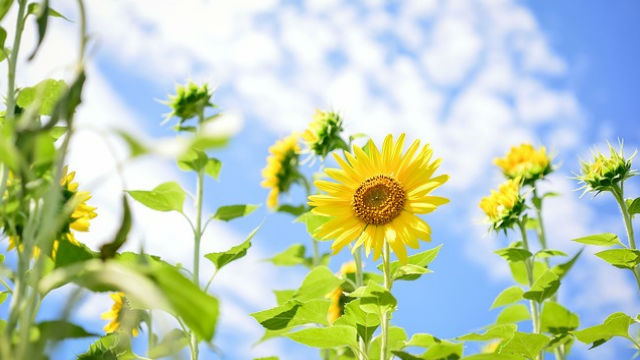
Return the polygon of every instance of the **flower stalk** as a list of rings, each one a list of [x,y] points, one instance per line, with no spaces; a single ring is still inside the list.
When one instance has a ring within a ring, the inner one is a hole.
[[[536,301],[530,300],[529,302],[531,310],[533,333],[540,334],[541,330],[540,316],[539,305]],[[522,245],[525,250],[530,251],[526,231],[525,223],[526,217],[524,219],[520,219],[517,223],[521,233],[522,239]],[[532,258],[525,259],[525,266],[527,274],[528,281],[530,288],[533,284],[534,280],[534,262]],[[538,354],[535,360],[539,360],[543,358],[543,354]]]
[[[381,351],[380,360],[386,360],[388,357],[389,326],[390,318],[390,311],[386,310],[382,313],[381,326]],[[383,259],[384,286],[387,291],[391,291],[392,281],[390,271],[390,250],[388,242],[384,242],[382,257]]]
[[[627,234],[628,244],[629,248],[636,250],[636,246],[633,226],[631,217],[624,199],[624,194],[623,185],[622,183],[619,185],[614,185],[611,190],[612,193],[618,204],[621,211]],[[631,270],[634,276],[640,292],[640,269],[637,267]]]

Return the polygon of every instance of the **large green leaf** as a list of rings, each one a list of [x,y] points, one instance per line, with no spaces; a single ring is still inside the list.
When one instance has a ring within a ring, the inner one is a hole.
[[[458,359],[462,356],[464,344],[460,343],[453,343],[444,340],[429,347],[425,353],[421,355],[421,358],[425,360],[441,360]]]
[[[595,255],[606,261],[612,265],[619,268],[626,269],[635,269],[640,263],[640,250],[630,249],[611,249],[596,253]]]
[[[212,217],[212,218],[224,221],[228,221],[232,220],[236,218],[243,217],[248,215],[255,211],[260,205],[246,204],[239,204],[237,205],[232,205],[222,206],[218,208],[216,212]]]
[[[344,314],[334,322],[335,325],[348,325],[356,328],[359,335],[368,343],[371,339],[375,331],[378,327],[380,323],[380,319],[376,314],[372,314],[362,310],[360,298],[355,300],[351,301],[345,305]]]
[[[541,324],[543,332],[549,332],[553,334],[562,334],[576,329],[579,325],[579,319],[577,315],[572,313],[558,303],[551,301],[546,301],[541,314]]]
[[[529,285],[526,267],[525,262],[519,261],[517,262],[510,262],[509,265],[513,277],[516,282],[523,285]],[[534,261],[533,278],[536,279],[546,272],[548,270],[548,266],[544,262],[540,261]]]
[[[397,301],[393,295],[384,287],[373,281],[369,281],[366,286],[360,287],[348,295],[352,297],[360,299],[360,308],[367,313],[376,314],[381,317],[383,313],[393,311],[397,305]]]
[[[314,239],[316,238],[314,235],[319,226],[327,222],[330,218],[330,217],[314,214],[311,212],[304,213],[294,220],[294,222],[298,222],[306,224],[307,231]],[[320,239],[315,239],[318,240]]]
[[[271,330],[283,330],[306,324],[312,324],[329,325],[327,319],[327,312],[331,302],[327,299],[316,299],[305,302],[289,301],[284,304],[270,309],[250,314],[266,329]]]
[[[16,100],[17,105],[25,109],[33,105],[38,105],[38,113],[44,115],[51,115],[56,104],[62,97],[64,95],[68,88],[67,84],[62,80],[46,79],[32,87],[26,87],[20,91]]]
[[[523,295],[524,298],[536,301],[540,303],[549,297],[553,296],[559,287],[560,283],[559,277],[553,271],[549,270],[543,274],[535,280],[529,291],[526,291]]]
[[[511,304],[519,301],[523,299],[523,295],[524,291],[518,286],[513,286],[504,290],[497,296],[492,305],[490,309],[494,309],[494,308]]]
[[[91,251],[86,245],[82,244],[75,245],[67,241],[59,241],[59,243],[54,262],[56,268],[58,268],[70,265],[76,263],[96,258],[98,257],[98,253]]]
[[[51,341],[60,341],[66,339],[76,338],[95,337],[100,336],[97,334],[89,332],[80,326],[64,320],[51,320],[39,322],[36,326],[39,330],[41,339],[45,339]]]
[[[513,336],[502,345],[500,352],[502,354],[511,354],[524,356],[529,359],[537,359],[539,354],[549,342],[550,340],[547,336],[540,334],[535,334],[519,332],[516,332]]]
[[[414,280],[418,278],[423,274],[431,272],[427,267],[436,257],[441,249],[442,245],[436,247],[425,251],[408,257],[406,266],[399,261],[393,261],[390,265],[390,272],[394,280]],[[382,271],[382,265],[378,265],[378,269]]]
[[[574,239],[572,241],[590,245],[605,246],[622,245],[617,235],[613,233],[603,233],[601,234],[596,234]]]
[[[142,190],[131,190],[127,191],[135,200],[148,207],[154,210],[161,211],[175,211],[182,212],[184,200],[185,200],[185,193],[178,183],[174,182],[166,182],[159,185],[152,190],[148,191]]]
[[[309,272],[308,274],[294,296],[294,299],[302,302],[307,301],[312,299],[323,298],[341,284],[343,282],[338,278],[325,266],[318,266]]]
[[[250,233],[244,242],[238,245],[232,247],[228,250],[223,252],[215,252],[209,253],[204,256],[213,263],[216,268],[216,271],[218,271],[224,266],[228,264],[233,261],[237,260],[245,256],[248,250],[252,246],[251,241],[261,226],[258,226]]]
[[[511,338],[517,330],[517,325],[512,323],[502,324],[492,325],[488,327],[486,331],[482,334],[472,333],[464,335],[456,339],[466,341],[487,341],[495,339],[500,339],[505,340]]]
[[[528,308],[523,304],[516,304],[505,308],[498,315],[495,323],[499,324],[515,323],[531,319]]]
[[[559,264],[553,267],[551,270],[558,275],[561,280],[568,272],[573,266],[582,253],[584,249],[583,247],[582,249],[575,254],[570,260],[564,263]]]
[[[274,265],[283,266],[291,266],[300,265],[305,263],[305,256],[306,250],[304,245],[300,244],[293,244],[288,248],[284,251],[280,253],[269,259]]]
[[[295,341],[308,346],[322,349],[339,347],[344,346],[348,346],[354,349],[358,348],[356,330],[352,327],[348,326],[336,325],[336,326],[317,328],[308,328],[295,332],[287,334],[288,337]]]
[[[404,329],[396,326],[390,326],[388,333],[388,349],[390,352],[397,351],[401,350],[405,345],[404,345],[407,339],[407,335]],[[368,360],[380,360],[381,350],[381,336],[377,335],[372,341],[369,348]]]
[[[620,312],[609,315],[602,324],[590,327],[574,332],[577,339],[582,342],[587,344],[591,344],[592,348],[600,345],[608,341],[613,337],[620,337],[629,338],[629,329],[630,325],[638,321],[625,314]]]

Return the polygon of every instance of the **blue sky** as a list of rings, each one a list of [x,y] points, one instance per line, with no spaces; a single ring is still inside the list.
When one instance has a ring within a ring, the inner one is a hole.
[[[432,143],[452,181],[437,191],[453,201],[425,218],[435,231],[429,247],[444,244],[430,274],[415,282],[396,284],[399,308],[392,321],[410,333],[425,332],[448,339],[491,323],[498,312],[487,310],[496,295],[511,283],[502,260],[491,251],[507,244],[506,238],[488,235],[476,202],[501,180],[491,160],[522,140],[546,145],[554,151],[560,169],[544,187],[560,190],[562,198],[549,201],[548,216],[551,246],[571,253],[578,249],[569,239],[597,231],[623,231],[612,200],[579,198],[578,185],[568,177],[578,170],[578,158],[588,156],[589,147],[624,138],[629,150],[640,144],[638,128],[640,72],[636,65],[639,51],[634,45],[640,33],[638,2],[624,1],[612,3],[573,1],[372,2],[368,5],[346,1],[245,1],[232,5],[214,1],[189,1],[177,6],[170,1],[103,2],[88,4],[97,46],[90,67],[90,82],[81,116],[81,127],[124,127],[150,140],[162,153],[172,147],[161,139],[173,135],[167,126],[158,125],[167,108],[157,101],[173,91],[173,84],[188,78],[210,82],[218,87],[214,102],[244,124],[229,147],[215,154],[224,162],[220,182],[207,182],[207,209],[230,203],[263,203],[267,192],[258,185],[268,146],[291,131],[304,129],[315,108],[332,108],[343,113],[349,132],[367,131],[377,142],[387,133],[409,132],[409,136]],[[245,263],[232,265],[214,282],[213,291],[222,298],[224,314],[216,341],[228,359],[243,359],[253,355],[279,354],[283,360],[304,358],[315,353],[286,340],[280,340],[250,349],[262,331],[247,314],[275,304],[269,289],[293,288],[305,274],[302,268],[276,269],[261,261],[296,242],[309,243],[304,228],[285,215],[269,213],[263,206],[253,216],[228,225],[216,225],[205,240],[205,249],[221,249],[237,242],[264,218],[265,222]],[[588,250],[561,289],[560,301],[581,315],[583,325],[594,325],[615,310],[638,313],[640,305],[630,277],[597,261]],[[173,261],[189,264],[190,245],[186,229],[178,218],[135,207],[137,226],[130,248],[145,247]],[[83,184],[90,185],[109,168],[110,156],[91,132],[80,133],[70,160]],[[181,173],[165,157],[157,156],[128,165],[128,188],[148,188],[175,178],[193,190],[193,179]],[[121,189],[116,179],[107,179],[101,188],[92,188],[101,211],[91,232],[109,232],[118,216],[113,194]],[[577,346],[572,359],[630,358],[632,353],[623,340],[587,352],[585,346]],[[97,316],[111,305],[103,295],[85,300],[77,319],[98,332],[104,323]],[[87,346],[85,341],[65,345],[56,358],[65,359]],[[50,46],[54,58],[64,63],[62,40]],[[334,270],[349,257],[345,250],[330,262]],[[23,80],[51,73],[45,63]],[[106,235],[82,238],[89,244],[98,244]],[[640,188],[634,178],[628,190],[636,197]],[[50,300],[50,309],[55,309],[64,293]],[[302,192],[295,191],[291,201],[302,202]],[[60,31],[72,31],[68,25],[60,25]],[[92,146],[92,153],[87,155],[84,146]]]

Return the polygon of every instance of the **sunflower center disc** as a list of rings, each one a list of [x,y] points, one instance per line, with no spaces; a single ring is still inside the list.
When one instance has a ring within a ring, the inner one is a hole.
[[[378,175],[365,180],[356,190],[353,196],[352,206],[356,216],[367,224],[380,225],[386,224],[390,222],[399,215],[404,206],[406,195],[400,184],[396,180],[389,176],[383,175]]]

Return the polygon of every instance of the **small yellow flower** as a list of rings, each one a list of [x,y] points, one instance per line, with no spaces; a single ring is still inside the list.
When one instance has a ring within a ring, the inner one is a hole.
[[[602,153],[598,152],[594,154],[593,162],[589,163],[585,162],[582,163],[582,173],[577,179],[584,183],[584,188],[588,191],[592,191],[597,193],[608,190],[612,190],[616,186],[622,181],[637,174],[631,167],[633,158],[635,153],[627,159],[624,156],[622,145],[618,152],[609,144],[610,155],[607,156]]]
[[[348,146],[341,137],[343,129],[342,125],[343,121],[339,114],[335,112],[328,112],[317,110],[309,126],[305,131],[302,136],[307,147],[306,152],[314,154],[323,158],[327,156],[332,151],[338,149],[348,150]]]
[[[448,180],[448,175],[432,176],[440,164],[440,160],[432,161],[432,148],[427,144],[421,148],[418,140],[414,141],[403,155],[404,133],[394,142],[392,135],[385,137],[381,153],[371,139],[367,145],[368,153],[358,146],[353,145],[353,154],[345,152],[346,160],[334,154],[341,169],[325,168],[325,173],[338,182],[319,180],[315,182],[316,187],[327,194],[309,196],[309,205],[313,206],[312,213],[332,217],[317,229],[315,236],[324,240],[335,239],[331,247],[334,254],[356,239],[353,251],[363,244],[368,256],[373,248],[374,261],[378,259],[386,242],[404,265],[407,261],[407,252],[406,247],[419,248],[418,238],[428,242],[431,238],[431,230],[428,224],[416,215],[430,213],[449,200],[445,198],[429,194]]]
[[[510,179],[519,178],[523,179],[523,184],[532,185],[536,180],[541,179],[552,171],[551,159],[547,153],[546,148],[542,145],[537,151],[530,143],[524,143],[520,145],[512,147],[504,158],[497,158],[493,161],[502,171],[506,177]]]
[[[520,178],[514,178],[506,181],[499,186],[498,191],[492,190],[490,195],[482,199],[479,204],[480,208],[485,212],[494,230],[506,229],[512,226],[518,219],[524,209],[524,198],[521,196],[520,191],[522,182]]]
[[[123,320],[126,312],[130,310],[124,293],[120,292],[110,294],[110,296],[114,302],[110,311],[105,312],[101,314],[101,318],[105,320],[111,320],[108,324],[104,326],[104,331],[107,333],[111,333],[115,332],[120,329]],[[131,331],[133,336],[137,337],[139,333],[137,327],[132,327]]]
[[[288,192],[293,183],[300,181],[301,177],[298,171],[299,155],[300,151],[299,138],[299,134],[295,133],[291,135],[279,140],[268,149],[270,154],[267,158],[267,163],[265,167],[262,171],[263,181],[260,185],[270,190],[267,199],[267,206],[272,209],[278,207],[278,199],[280,194]]]
[[[338,286],[330,293],[326,296],[331,300],[331,304],[328,310],[327,317],[328,322],[332,324],[344,313],[345,297],[342,287]],[[351,274],[356,272],[356,265],[354,261],[350,261],[343,264],[340,270],[337,274],[339,276],[344,275]]]

